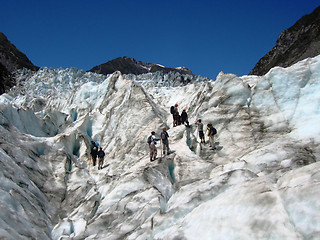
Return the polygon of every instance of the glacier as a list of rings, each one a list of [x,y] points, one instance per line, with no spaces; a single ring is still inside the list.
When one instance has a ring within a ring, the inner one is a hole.
[[[119,239],[135,240],[156,239],[188,239],[192,240],[220,239],[320,239],[320,123],[320,56],[306,59],[288,68],[273,67],[265,76],[242,76],[220,73],[214,81],[207,78],[158,73],[139,75],[123,75],[119,72],[106,76],[75,69],[56,69],[42,68],[35,73],[25,70],[17,72],[18,84],[11,91],[0,96],[0,192],[0,239]],[[171,154],[166,156],[161,155],[161,145],[158,144],[158,161],[150,162],[147,138],[153,130],[158,137],[164,126],[168,129]],[[200,144],[195,121],[200,118],[204,124],[212,123],[219,133],[215,137],[216,151],[211,150],[207,144]],[[106,153],[104,167],[100,170],[92,166],[88,150],[91,140],[97,141]],[[177,104],[180,112],[186,107],[191,128],[181,125],[173,128],[170,106]]]

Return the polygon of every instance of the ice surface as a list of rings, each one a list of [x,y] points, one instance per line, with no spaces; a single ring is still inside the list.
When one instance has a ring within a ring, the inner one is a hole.
[[[320,126],[318,121],[320,113],[320,56],[304,60],[288,68],[273,68],[264,76],[242,76],[220,73],[215,81],[203,78],[173,73],[165,74],[160,72],[140,75],[123,75],[119,72],[106,76],[81,71],[77,69],[53,69],[43,68],[35,73],[25,70],[19,73],[19,84],[7,94],[0,96],[0,207],[0,238],[13,239],[192,239],[320,239],[320,191],[319,156]],[[157,143],[158,160],[150,163],[147,139],[153,129],[159,137],[163,127],[168,129],[171,154],[164,156],[161,152],[162,145]],[[215,136],[216,151],[211,150],[207,144],[200,145],[195,121],[200,118],[205,124],[212,123],[219,133]],[[90,161],[89,149],[91,140],[97,141],[106,153],[103,169],[99,170]],[[191,128],[182,126],[172,127],[172,117],[168,109],[177,102],[180,113],[186,107]]]

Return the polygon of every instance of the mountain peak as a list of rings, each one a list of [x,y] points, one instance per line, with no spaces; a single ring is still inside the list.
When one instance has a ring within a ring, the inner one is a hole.
[[[137,75],[147,73],[159,71],[162,71],[166,73],[171,72],[178,72],[182,74],[186,74],[193,75],[193,73],[188,69],[184,67],[172,68],[165,67],[159,64],[149,63],[145,63],[141,61],[138,61],[134,58],[125,56],[123,57],[119,57],[102,64],[96,66],[88,71],[106,75],[111,74],[116,71],[119,71],[123,74],[133,74]]]

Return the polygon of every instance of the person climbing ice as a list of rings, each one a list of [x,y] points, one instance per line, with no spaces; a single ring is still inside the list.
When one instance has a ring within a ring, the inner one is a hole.
[[[190,127],[188,119],[188,115],[187,114],[186,109],[183,109],[183,112],[181,114],[181,122],[182,124],[186,123],[186,126],[189,127]]]
[[[91,159],[94,167],[96,165],[96,161],[98,152],[98,144],[96,142],[92,141],[91,140],[90,151]]]
[[[180,116],[178,110],[178,104],[175,104],[173,107],[172,105],[170,111],[173,117],[173,127],[178,126],[176,125],[181,125],[179,124],[180,122]]]
[[[198,127],[198,132],[201,143],[205,143],[205,140],[203,128],[203,122],[202,124],[201,119],[198,119],[195,123]]]
[[[163,155],[167,154],[168,156],[170,152],[169,145],[169,139],[168,141],[169,136],[166,130],[166,128],[163,128],[163,130],[160,135],[161,140],[163,147]]]
[[[149,145],[150,153],[150,161],[152,161],[156,160],[157,154],[156,141],[158,141],[161,139],[156,138],[155,133],[156,132],[152,131],[150,136],[148,137],[147,141]]]
[[[217,132],[216,130],[210,122],[208,125],[207,123],[207,127],[209,139],[210,146],[212,150],[215,150],[216,149],[214,140],[214,136]]]
[[[96,146],[95,145],[91,151],[92,161],[94,167],[96,164],[96,162],[98,154],[98,147]]]
[[[97,154],[98,156],[99,161],[98,162],[98,170],[102,169],[104,161],[105,152],[103,150],[101,146]]]

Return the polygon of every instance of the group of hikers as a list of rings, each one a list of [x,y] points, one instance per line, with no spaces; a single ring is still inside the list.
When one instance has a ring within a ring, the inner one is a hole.
[[[158,138],[156,138],[155,133],[156,132],[152,131],[150,136],[148,137],[147,142],[149,144],[150,154],[150,161],[152,161],[156,160],[157,156],[157,153],[156,142],[161,140],[162,146],[163,146],[162,151],[163,151],[163,155],[167,154],[168,155],[170,154],[169,141],[169,135],[166,130],[166,128],[163,128],[163,130],[160,135],[160,139]]]
[[[102,147],[99,148],[97,143],[93,141],[91,141],[90,152],[90,153],[92,160],[93,166],[96,166],[97,160],[97,156],[98,158],[98,170],[102,169],[103,167],[105,153],[102,148]]]
[[[163,128],[163,130],[160,135],[160,138],[156,138],[155,133],[156,132],[152,131],[150,136],[148,137],[147,142],[149,144],[150,154],[150,161],[152,161],[156,160],[157,156],[157,152],[156,143],[158,141],[162,141],[159,143],[162,143],[162,147],[163,155],[167,154],[168,155],[170,154],[169,141],[169,135],[166,130],[166,128]],[[178,110],[178,105],[176,104],[170,108],[170,112],[173,116],[173,127],[186,123],[186,127],[190,127],[188,119],[188,116],[186,112],[186,109],[184,109],[180,117]],[[209,139],[209,143],[210,147],[212,150],[216,150],[214,138],[214,135],[217,134],[217,131],[210,122],[207,125],[207,132]],[[205,143],[204,125],[203,124],[200,118],[195,123],[196,126],[197,124],[199,137],[200,139],[200,143]]]
[[[173,117],[173,127],[176,127],[178,125],[184,124],[188,127],[190,127],[188,119],[188,116],[186,110],[187,109],[183,109],[183,110],[180,116],[178,109],[178,104],[173,105],[175,106],[171,106],[170,111]]]
[[[216,150],[214,139],[214,135],[217,134],[217,130],[215,129],[211,123],[210,123],[208,124],[207,125],[207,131],[209,139],[209,144],[212,150]],[[198,126],[198,132],[200,140],[201,143],[205,143],[205,137],[203,129],[203,124],[201,120],[202,119],[198,119],[195,124]]]
[[[155,161],[157,158],[157,151],[156,142],[160,141],[160,144],[162,144],[162,151],[163,155],[170,155],[169,140],[169,135],[165,128],[163,128],[159,138],[156,137],[156,132],[152,131],[150,136],[148,137],[147,142],[149,144],[150,154],[150,161]],[[102,149],[102,147],[99,148],[98,144],[91,140],[90,153],[92,160],[93,166],[96,166],[97,160],[98,157],[98,170],[102,169],[103,167],[105,153]],[[178,104],[174,104],[176,105],[171,107],[170,111],[173,116],[173,128],[184,123],[186,127],[190,127],[187,114],[184,108],[180,117],[178,110]],[[214,135],[217,134],[217,131],[210,122],[207,126],[207,131],[209,139],[209,144],[212,150],[216,150],[214,139]],[[197,125],[200,142],[204,144],[205,142],[204,126],[200,118],[194,124]]]

